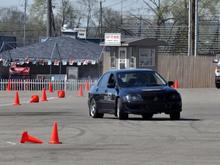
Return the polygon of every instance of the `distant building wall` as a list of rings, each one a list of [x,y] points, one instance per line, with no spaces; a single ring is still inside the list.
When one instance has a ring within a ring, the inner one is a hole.
[[[102,68],[103,66],[102,71],[102,73],[104,73],[110,69],[111,67],[111,58],[110,60],[111,56],[110,58],[110,52],[105,52],[103,55],[103,61]]]
[[[156,47],[140,47],[134,46],[136,47],[121,47],[126,49],[126,53],[127,53],[125,61],[126,59],[127,63],[127,68],[147,68],[155,70],[157,70],[157,62],[158,58],[157,55],[157,51]],[[119,69],[119,62],[120,58],[119,55],[119,51],[120,47],[107,47],[106,51],[103,52],[102,59],[103,66],[102,68],[104,73],[110,69]],[[155,54],[152,56],[150,56],[150,62],[152,62],[152,66],[150,63],[148,66],[143,66],[145,67],[140,66],[140,62],[139,49],[142,49],[140,48],[145,48],[150,50],[154,50]],[[114,59],[114,62],[112,62],[112,59]]]
[[[60,70],[60,66],[54,66],[50,67],[49,65],[31,65],[30,68],[30,74],[29,78],[35,79],[37,75],[41,74],[42,75],[50,75],[50,73],[53,74],[67,74],[67,67],[69,66],[62,66]],[[81,79],[98,79],[101,73],[100,72],[99,65],[97,64],[93,65],[89,65],[75,66],[73,67],[78,67],[78,78]],[[0,66],[0,79],[3,78],[9,78],[9,67]],[[51,73],[50,71],[51,69]]]

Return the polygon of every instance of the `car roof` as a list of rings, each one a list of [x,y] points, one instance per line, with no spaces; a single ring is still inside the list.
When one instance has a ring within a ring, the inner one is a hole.
[[[131,68],[133,69],[112,69],[107,72],[116,73],[121,72],[119,73],[123,72],[127,72],[138,71],[154,71],[151,69],[140,69],[142,68],[135,69]]]

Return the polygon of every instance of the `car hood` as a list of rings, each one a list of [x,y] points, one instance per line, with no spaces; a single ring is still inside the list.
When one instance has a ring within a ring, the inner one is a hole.
[[[128,94],[135,94],[139,93],[137,94],[152,93],[176,93],[178,92],[174,89],[168,86],[156,86],[151,87],[143,87],[127,88],[121,88],[120,91],[120,95],[122,96]]]

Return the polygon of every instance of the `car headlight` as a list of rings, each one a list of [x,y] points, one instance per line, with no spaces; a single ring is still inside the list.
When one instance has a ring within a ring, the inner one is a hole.
[[[138,102],[143,101],[142,97],[140,96],[142,95],[136,94],[129,94],[125,96],[124,99],[125,101],[130,102]]]

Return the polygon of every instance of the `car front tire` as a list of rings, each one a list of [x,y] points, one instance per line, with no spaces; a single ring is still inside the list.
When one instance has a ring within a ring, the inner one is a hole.
[[[216,88],[220,89],[218,88],[220,88],[220,83],[216,83]]]
[[[93,99],[90,101],[89,112],[89,113],[92,118],[103,118],[104,114],[102,113],[98,113],[97,105],[95,99]]]
[[[180,118],[180,112],[174,112],[176,113],[171,113],[170,115],[170,119],[173,120],[179,120]]]
[[[118,98],[117,103],[117,116],[119,120],[124,120],[128,119],[128,114],[123,112],[123,110],[121,100],[122,99]]]

